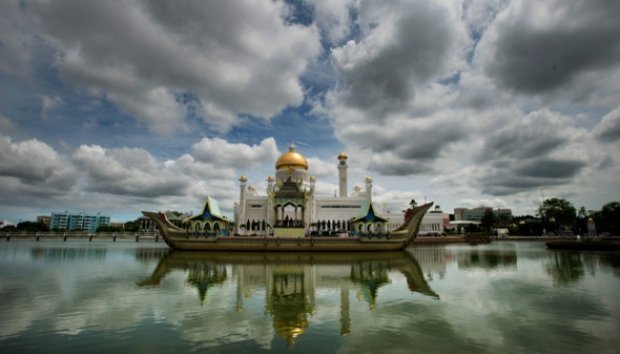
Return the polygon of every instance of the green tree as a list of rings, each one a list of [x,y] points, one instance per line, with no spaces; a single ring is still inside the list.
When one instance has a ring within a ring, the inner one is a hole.
[[[597,233],[605,232],[609,232],[613,235],[620,235],[620,202],[611,202],[604,205],[601,210],[594,213],[593,216],[596,225]]]
[[[118,226],[102,225],[97,228],[96,232],[120,232],[122,231],[122,227]]]
[[[484,214],[481,219],[481,225],[484,229],[486,232],[488,236],[491,232],[491,228],[496,224],[497,220],[493,211],[491,208],[487,208]]]
[[[49,229],[47,225],[43,223],[39,222],[26,221],[22,222],[21,222],[17,225],[17,229],[21,231],[33,232],[44,231],[49,231]]]
[[[556,231],[567,228],[572,228],[576,219],[576,209],[568,200],[561,198],[550,198],[543,202],[538,211],[543,220],[543,225],[550,227],[550,229]]]
[[[138,219],[135,220],[126,222],[124,225],[124,230],[127,232],[136,232],[140,230],[140,220]]]

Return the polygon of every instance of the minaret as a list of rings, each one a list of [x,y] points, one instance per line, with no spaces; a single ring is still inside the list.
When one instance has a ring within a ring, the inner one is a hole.
[[[265,236],[269,236],[269,230],[274,223],[272,216],[273,205],[272,204],[272,200],[274,189],[274,180],[275,180],[273,176],[268,176],[267,181],[268,184],[267,189],[267,207],[265,211],[266,212],[265,221],[267,224],[265,231]]]
[[[272,193],[274,185],[274,180],[275,180],[273,176],[268,176],[267,180],[268,186],[267,191]]]
[[[239,179],[240,183],[240,189],[239,210],[239,217],[238,219],[239,225],[245,221],[245,201],[246,187],[247,177],[242,175]],[[238,230],[239,233],[239,226],[237,226]]]
[[[372,202],[372,177],[368,176],[365,178],[366,186],[366,197],[369,202]]]
[[[348,169],[347,160],[348,156],[344,153],[340,153],[338,156],[339,164],[338,163],[339,177],[339,197],[347,197],[347,167]]]

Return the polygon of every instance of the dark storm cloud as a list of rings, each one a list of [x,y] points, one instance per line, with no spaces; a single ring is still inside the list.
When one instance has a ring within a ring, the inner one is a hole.
[[[483,175],[479,180],[481,187],[483,193],[494,195],[509,195],[538,188],[542,186],[556,186],[568,183],[586,166],[585,162],[577,160],[542,158],[537,158],[525,161],[501,160],[493,164],[492,171]]]
[[[560,88],[581,73],[607,68],[617,64],[620,58],[620,2],[607,0],[580,0],[568,1],[562,0],[549,2],[516,3],[511,12],[496,22],[495,27],[497,34],[495,46],[486,59],[486,72],[503,86],[526,93],[539,93]]]
[[[517,165],[514,171],[516,175],[527,177],[540,178],[561,179],[574,177],[586,164],[582,161],[576,160],[559,160],[548,158],[538,158]]]
[[[345,101],[351,106],[361,108],[377,108],[381,111],[392,111],[400,109],[402,105],[413,97],[415,86],[427,82],[440,73],[448,59],[448,54],[455,45],[457,35],[444,9],[434,4],[423,2],[416,2],[398,21],[393,39],[373,57],[358,63],[351,69],[340,68],[344,85],[351,89]]]
[[[565,179],[559,179],[539,178],[524,176],[519,176],[512,174],[512,171],[501,171],[485,176],[480,179],[480,188],[482,193],[497,196],[503,196],[515,194],[521,192],[534,190],[541,187],[548,186],[556,186],[570,182]]]
[[[440,156],[442,149],[452,142],[466,138],[469,134],[462,125],[458,124],[452,125],[443,125],[439,124],[428,129],[415,130],[408,139],[404,137],[399,141],[399,146],[396,150],[396,153],[400,158],[417,160],[426,159],[433,160]]]
[[[447,124],[441,119],[433,121],[428,119],[412,119],[412,121],[385,128],[374,127],[361,130],[352,130],[345,133],[348,140],[355,141],[367,148],[371,148],[375,154],[372,158],[368,168],[383,175],[395,175],[400,176],[433,172],[433,162],[441,156],[442,151],[453,143],[467,138],[469,134],[464,124],[457,122],[450,122],[453,124]]]
[[[397,176],[403,176],[428,173],[432,170],[432,165],[430,165],[428,161],[407,160],[394,157],[373,157],[368,166],[368,170],[376,172],[382,175]]]
[[[559,135],[548,127],[541,125],[542,126],[515,127],[511,127],[497,132],[486,139],[479,159],[484,160],[511,156],[517,158],[526,158],[544,155],[567,143],[568,139]]]

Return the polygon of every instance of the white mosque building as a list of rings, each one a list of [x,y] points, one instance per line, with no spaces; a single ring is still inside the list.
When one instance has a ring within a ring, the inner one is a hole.
[[[405,216],[400,213],[390,214],[374,205],[372,199],[372,180],[370,176],[365,178],[365,189],[355,187],[352,193],[348,195],[347,156],[344,152],[338,155],[339,193],[335,196],[317,196],[315,186],[316,176],[308,176],[308,161],[295,150],[295,146],[291,144],[288,151],[279,157],[275,165],[275,177],[268,176],[266,195],[259,195],[252,185],[248,185],[247,176],[241,176],[239,201],[234,205],[234,233],[240,235],[299,237],[310,234],[334,234],[350,232],[359,233],[386,233],[402,224]],[[437,208],[424,216],[419,234],[441,234],[443,230],[443,213]]]

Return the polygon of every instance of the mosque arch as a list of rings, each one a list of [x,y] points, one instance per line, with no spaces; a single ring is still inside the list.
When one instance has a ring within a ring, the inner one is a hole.
[[[218,236],[220,232],[221,227],[219,222],[215,221],[217,222],[214,222],[213,227],[214,232],[216,236]]]

